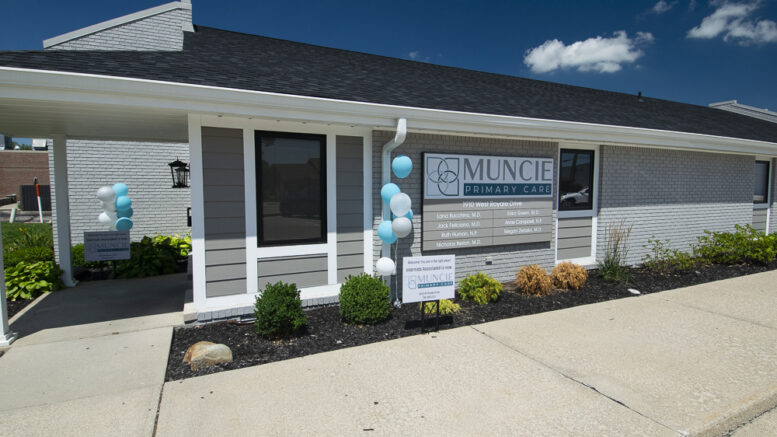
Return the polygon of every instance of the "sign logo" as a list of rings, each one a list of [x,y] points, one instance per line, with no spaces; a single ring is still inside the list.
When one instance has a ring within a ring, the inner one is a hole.
[[[447,158],[436,156],[427,156],[426,161],[426,167],[427,193],[432,193],[436,196],[459,196],[459,158]]]

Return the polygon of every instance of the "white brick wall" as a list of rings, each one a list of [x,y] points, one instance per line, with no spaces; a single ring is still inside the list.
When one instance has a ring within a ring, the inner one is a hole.
[[[85,36],[48,47],[49,50],[121,50],[144,51],[160,50],[169,51],[180,51],[183,47],[183,27],[185,23],[191,24],[191,9],[176,9],[118,26],[93,33]]]
[[[644,246],[650,238],[670,240],[672,248],[688,250],[704,230],[717,231],[733,231],[735,224],[752,223],[753,156],[665,150],[640,147],[602,146],[600,156],[600,187],[597,247],[597,259],[602,260],[605,248],[605,232],[608,224],[614,224],[625,218],[626,224],[633,225],[631,237],[628,241],[629,252],[628,263],[639,263],[648,251]]]
[[[187,234],[186,208],[190,206],[190,189],[172,189],[172,180],[168,164],[177,158],[188,162],[188,144],[168,143],[142,143],[84,140],[68,140],[68,174],[72,244],[83,242],[83,232],[108,230],[98,223],[97,218],[102,210],[95,191],[102,186],[122,182],[128,185],[134,213],[131,237],[136,241],[144,236],[182,234]],[[53,181],[52,145],[49,152],[51,180]],[[52,204],[54,204],[55,187],[52,181]],[[56,221],[56,210],[52,220]]]
[[[559,144],[552,142],[529,141],[410,133],[403,145],[393,151],[392,157],[404,154],[412,159],[414,167],[410,176],[404,179],[398,179],[392,176],[392,181],[411,197],[414,216],[412,245],[407,237],[399,240],[398,258],[421,255],[422,153],[446,152],[450,153],[550,157],[556,159]],[[547,269],[553,268],[555,260],[555,230],[551,242],[519,245],[501,246],[428,252],[427,255],[456,253],[456,281],[470,274],[482,271],[501,281],[513,280],[519,267],[528,264],[539,264]],[[381,185],[381,153],[383,145],[395,136],[393,132],[375,131],[373,135],[373,212],[374,216],[373,231],[381,221],[381,198],[379,193]],[[374,262],[380,257],[382,242],[373,232]],[[486,266],[485,257],[491,257],[494,264]],[[397,278],[401,285],[401,262]]]

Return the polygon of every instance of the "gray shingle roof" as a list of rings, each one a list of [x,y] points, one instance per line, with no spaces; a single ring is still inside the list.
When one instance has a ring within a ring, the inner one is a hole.
[[[355,101],[457,111],[603,124],[715,135],[773,142],[777,143],[777,123],[772,123],[717,109],[645,97],[639,102],[636,96],[612,92],[379,56],[197,26],[195,33],[185,32],[184,50],[180,52],[32,51],[0,52],[0,66],[53,70],[167,81]]]

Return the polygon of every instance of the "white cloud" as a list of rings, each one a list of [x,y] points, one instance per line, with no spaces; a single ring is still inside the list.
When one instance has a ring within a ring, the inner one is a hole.
[[[726,41],[735,41],[743,45],[754,43],[766,43],[777,42],[777,23],[771,20],[755,18],[750,18],[753,12],[760,7],[760,1],[754,1],[746,3],[732,3],[725,1],[712,3],[718,7],[712,14],[704,18],[700,25],[688,30],[687,38],[710,39],[721,36]]]
[[[656,14],[661,14],[666,12],[672,9],[677,3],[677,0],[670,3],[664,0],[659,0],[651,9],[652,12]]]
[[[581,72],[592,71],[603,73],[613,73],[622,69],[622,64],[632,63],[645,54],[638,47],[651,43],[654,39],[652,34],[647,32],[638,32],[634,38],[629,38],[625,31],[616,31],[613,37],[609,38],[599,36],[567,45],[557,39],[545,41],[542,45],[526,51],[523,62],[535,73],[545,73],[560,69],[575,68]]]
[[[420,52],[418,51],[412,51],[408,53],[408,57],[409,57],[412,59],[418,59],[420,56]]]

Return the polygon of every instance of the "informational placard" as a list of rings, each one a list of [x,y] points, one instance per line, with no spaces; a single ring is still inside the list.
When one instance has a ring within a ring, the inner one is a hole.
[[[424,200],[422,210],[422,250],[427,251],[544,242],[549,242],[552,236],[553,190],[553,159],[471,155],[424,154]]]
[[[403,303],[408,303],[446,299],[452,299],[454,295],[455,271],[455,255],[443,255],[439,256],[406,257],[402,258],[403,269],[403,286],[402,299]]]
[[[105,261],[130,259],[130,235],[129,231],[100,231],[98,232],[84,232],[84,257],[86,261]]]

